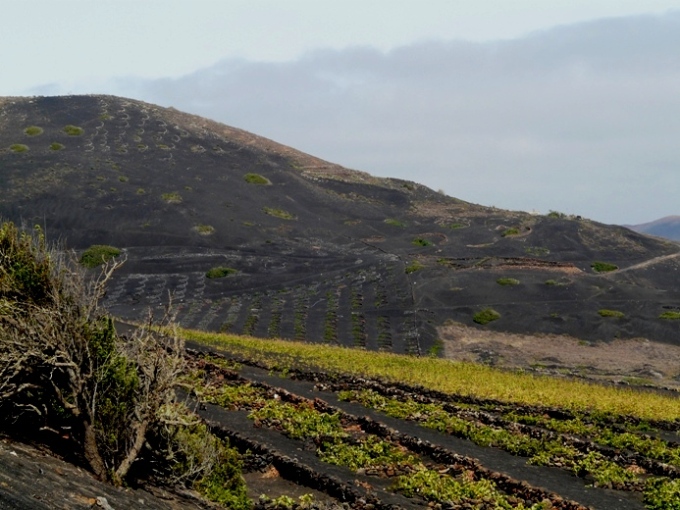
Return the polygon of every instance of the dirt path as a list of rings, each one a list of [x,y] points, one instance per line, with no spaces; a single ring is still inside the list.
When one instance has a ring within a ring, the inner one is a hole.
[[[642,269],[676,258],[680,258],[680,251],[672,254],[663,256],[656,257],[628,267],[609,272],[603,273],[598,273],[598,276],[604,276],[620,274],[626,272]]]

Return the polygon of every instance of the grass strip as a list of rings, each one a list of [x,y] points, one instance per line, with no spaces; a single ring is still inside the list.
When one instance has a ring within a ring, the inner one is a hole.
[[[517,430],[509,430],[490,426],[449,414],[440,405],[399,400],[382,396],[371,390],[343,391],[337,395],[341,400],[357,402],[366,407],[379,411],[396,418],[421,422],[422,426],[469,440],[482,447],[497,447],[517,456],[529,457],[529,464],[567,468],[579,477],[592,476],[597,487],[623,487],[629,482],[638,481],[635,472],[626,469],[605,458],[602,454],[595,452],[583,453],[559,440],[533,438]]]
[[[306,368],[405,383],[448,393],[521,404],[551,406],[578,411],[582,410],[634,416],[642,419],[674,421],[680,416],[680,399],[649,393],[636,392],[632,389],[611,387],[578,381],[571,381],[538,375],[504,371],[476,364],[427,357],[421,358],[382,352],[374,352],[337,346],[250,337],[182,329],[180,333],[185,339],[224,349],[235,355],[262,363],[272,369]]]

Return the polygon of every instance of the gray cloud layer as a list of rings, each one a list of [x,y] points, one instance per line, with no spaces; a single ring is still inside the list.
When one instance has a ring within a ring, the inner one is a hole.
[[[659,16],[619,18],[557,28],[520,39],[483,44],[460,42],[423,42],[384,53],[361,47],[337,51],[317,51],[290,63],[259,63],[229,60],[179,79],[146,82],[119,80],[116,92],[196,113],[248,130],[340,164],[377,174],[415,180],[465,200],[512,209],[558,210],[612,223],[637,223],[680,212],[677,195],[680,190],[680,12]]]

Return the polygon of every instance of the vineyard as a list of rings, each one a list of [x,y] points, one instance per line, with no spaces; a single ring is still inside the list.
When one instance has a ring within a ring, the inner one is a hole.
[[[426,323],[427,314],[414,307],[413,296],[404,291],[409,288],[408,277],[399,261],[378,260],[373,264],[352,260],[296,260],[290,256],[286,261],[289,266],[298,263],[301,271],[310,271],[311,277],[289,270],[292,274],[281,277],[281,288],[271,289],[266,286],[266,277],[251,274],[247,279],[236,276],[220,281],[210,281],[203,272],[176,274],[127,274],[122,270],[107,293],[106,304],[112,310],[129,319],[138,320],[149,307],[161,309],[171,295],[178,322],[188,328],[248,335],[265,338],[308,339],[315,342],[407,354],[425,354],[435,348],[435,329]],[[247,270],[249,263],[234,255],[230,263]],[[261,259],[250,263],[264,265],[276,262]],[[244,280],[248,287],[239,290],[239,283]],[[316,277],[317,273],[324,273],[323,281]],[[206,265],[204,257],[199,262]]]
[[[312,345],[183,331],[190,343],[193,360],[185,382],[190,389],[187,399],[201,403],[199,413],[216,432],[244,452],[248,480],[263,472],[309,488],[308,498],[329,505],[347,503],[353,508],[438,508],[673,509],[680,499],[680,449],[677,399],[651,394],[639,394],[606,387],[590,387],[585,383],[555,382],[521,374],[509,374],[488,369],[476,379],[472,372],[485,369],[444,362],[429,370],[423,368],[428,360],[330,347],[318,352]],[[517,389],[515,397],[491,398],[501,387]],[[262,505],[284,495],[276,493],[262,499]],[[305,502],[292,499],[299,508],[305,508]],[[569,399],[568,395],[578,391],[581,398]],[[396,380],[395,373],[404,373],[403,381]],[[465,379],[472,379],[466,392]]]

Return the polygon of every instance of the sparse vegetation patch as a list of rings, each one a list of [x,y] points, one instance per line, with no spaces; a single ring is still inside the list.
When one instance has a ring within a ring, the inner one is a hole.
[[[537,256],[543,256],[547,255],[551,252],[548,248],[535,246],[529,246],[525,247],[525,252],[530,255]]]
[[[385,223],[389,225],[402,228],[406,226],[405,222],[395,219],[389,218],[384,220],[384,224]]]
[[[57,151],[59,151],[65,148],[65,147],[63,144],[55,142],[54,142],[50,144],[50,150]]]
[[[425,267],[422,263],[416,260],[413,260],[407,267],[406,265],[405,272],[406,274],[410,274],[420,270],[424,269]]]
[[[68,125],[63,128],[63,130],[67,135],[72,136],[79,136],[84,134],[84,129],[80,127],[72,125]]]
[[[203,236],[207,236],[211,235],[215,232],[215,228],[213,226],[209,225],[199,224],[201,225],[196,225],[193,229],[194,231]]]
[[[511,237],[519,235],[519,230],[520,229],[512,227],[514,228],[509,228],[503,231],[501,235],[503,237]]]
[[[591,264],[591,268],[596,272],[600,273],[605,272],[609,272],[614,271],[618,269],[617,265],[605,262],[600,261],[596,261]]]
[[[493,321],[500,319],[501,315],[493,309],[488,308],[478,312],[474,314],[473,319],[474,322],[481,325],[485,325]]]
[[[422,238],[417,238],[413,239],[412,244],[416,246],[425,247],[432,246],[433,244],[432,242],[426,239]]]
[[[496,283],[502,286],[513,286],[521,284],[519,283],[521,282],[517,279],[513,278],[500,278],[496,280]]]
[[[168,193],[165,193],[161,195],[161,197],[166,203],[171,204],[176,204],[181,203],[183,199],[182,198],[180,194],[176,192],[172,192]]]
[[[9,148],[11,152],[20,153],[27,152],[30,148],[26,145],[22,144],[12,144]]]
[[[296,219],[294,215],[282,209],[276,208],[264,207],[263,212],[268,215],[281,219],[288,220],[292,220]]]
[[[660,319],[669,320],[680,320],[680,312],[676,311],[668,311],[661,313],[659,317]]]
[[[598,309],[598,314],[602,317],[622,318],[626,316],[625,315],[624,313],[620,311],[607,309],[600,309],[599,311]]]
[[[35,126],[28,126],[24,131],[25,134],[29,136],[37,136],[43,133],[43,129],[41,127]]]
[[[212,268],[206,272],[205,276],[210,279],[214,279],[223,278],[238,272],[235,268],[225,267],[219,266],[221,267],[216,267]]]
[[[244,179],[247,183],[251,184],[260,185],[270,185],[271,181],[265,177],[259,174],[255,173],[248,173],[244,175]]]
[[[121,250],[115,247],[107,245],[94,245],[89,248],[81,255],[80,262],[83,266],[90,268],[97,267],[107,262],[121,254]]]

